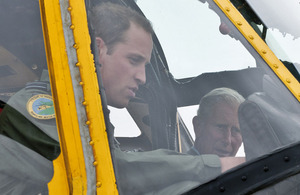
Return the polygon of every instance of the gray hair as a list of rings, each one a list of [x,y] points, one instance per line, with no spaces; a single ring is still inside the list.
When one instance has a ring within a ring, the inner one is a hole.
[[[121,5],[110,3],[102,3],[94,7],[92,11],[91,18],[92,25],[95,30],[95,35],[103,40],[106,45],[108,49],[108,54],[111,53],[115,44],[120,42],[124,42],[124,35],[126,31],[130,28],[131,22],[143,28],[147,32],[152,35],[153,31],[152,25],[151,25],[150,21],[143,16],[138,13],[130,8]]]
[[[211,91],[201,98],[199,105],[199,110],[198,108],[197,114],[200,118],[205,119],[211,116],[213,108],[216,104],[221,103],[226,103],[232,106],[238,106],[243,102],[245,101],[244,97],[234,90],[229,88],[217,88]]]

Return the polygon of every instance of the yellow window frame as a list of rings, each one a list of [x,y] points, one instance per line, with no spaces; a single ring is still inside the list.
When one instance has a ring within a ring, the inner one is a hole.
[[[91,42],[87,22],[87,17],[84,0],[40,0],[40,6],[47,58],[53,97],[55,105],[56,118],[59,134],[61,149],[61,155],[54,162],[54,179],[48,184],[50,194],[92,194],[94,191],[88,188],[96,189],[97,194],[118,194],[114,172],[106,130],[104,119],[97,78],[95,71],[93,56],[90,47]],[[81,89],[83,94],[83,98],[80,106],[85,110],[85,124],[88,129],[90,137],[83,137],[80,132],[80,121],[82,120],[78,114],[78,99],[74,90],[76,87]],[[70,50],[64,34],[67,30],[72,32],[74,42],[73,46],[78,61],[74,64],[70,64],[70,58],[72,58],[67,51]],[[95,182],[90,183],[87,173],[87,167],[94,167],[95,173]],[[85,154],[84,149],[83,140],[88,138],[92,153]],[[72,69],[77,69],[81,77],[74,81]],[[70,16],[71,25],[66,26],[66,21],[64,15]],[[89,157],[93,159],[93,164],[87,164],[85,159]]]
[[[260,37],[255,31],[248,23],[241,14],[234,6],[229,0],[213,0],[218,6],[225,14],[236,27],[243,35],[247,40],[260,55],[278,77],[285,85],[295,97],[300,103],[300,84],[296,79],[284,65],[276,56],[267,45]]]

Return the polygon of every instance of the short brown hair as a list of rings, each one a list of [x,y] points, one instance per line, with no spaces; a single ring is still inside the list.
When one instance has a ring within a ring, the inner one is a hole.
[[[95,30],[95,35],[101,38],[105,43],[108,49],[108,53],[111,53],[114,45],[119,42],[124,42],[124,34],[130,27],[131,22],[143,28],[147,32],[152,35],[153,29],[151,24],[149,20],[135,11],[128,7],[116,4],[110,3],[102,3],[102,4],[95,6],[92,11],[91,19],[93,27]]]

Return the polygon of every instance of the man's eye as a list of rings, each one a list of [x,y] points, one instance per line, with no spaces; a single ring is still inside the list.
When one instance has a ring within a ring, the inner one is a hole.
[[[132,64],[136,64],[137,62],[137,60],[133,58],[129,58],[130,63]]]
[[[129,60],[132,65],[136,65],[139,64],[140,60],[139,58],[131,57],[129,57]]]
[[[226,130],[226,126],[222,125],[216,125],[216,126],[218,130],[218,131],[222,132]]]
[[[234,127],[231,129],[232,133],[233,134],[240,134],[241,133],[240,129]]]
[[[223,130],[227,128],[226,127],[225,125],[217,125],[217,127],[219,130]]]

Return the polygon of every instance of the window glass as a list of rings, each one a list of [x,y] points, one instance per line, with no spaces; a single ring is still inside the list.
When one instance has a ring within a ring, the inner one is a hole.
[[[268,65],[213,1],[196,1],[173,0],[156,1],[136,0],[137,4],[144,14],[152,23],[155,33],[153,37],[154,44],[150,64],[146,66],[146,82],[139,87],[126,109],[136,125],[128,127],[129,119],[115,113],[111,107],[110,121],[115,128],[110,129],[116,132],[114,141],[110,143],[119,191],[124,194],[134,192],[138,194],[152,193],[165,194],[180,194],[188,191],[195,187],[214,179],[221,174],[220,158],[232,157],[236,160],[243,159],[247,162],[270,153],[290,144],[300,140],[299,127],[299,103],[273,72]],[[203,100],[211,93],[223,93],[224,89],[235,96],[234,100],[226,96],[215,100]],[[200,106],[200,110],[197,114],[200,101],[209,101]],[[128,3],[132,8],[136,8],[134,3]],[[130,130],[137,129],[137,135]],[[121,130],[122,134],[118,138],[119,133],[117,129]],[[231,161],[232,168],[236,165]],[[122,121],[122,126],[117,125]]]
[[[269,1],[269,0],[258,2],[250,0],[244,2],[232,0],[232,2],[239,10],[245,18],[257,32],[268,45],[279,59],[280,59],[295,77],[299,82],[300,76],[299,72],[300,68],[300,59],[297,51],[300,51],[300,30],[299,25],[294,24],[300,24],[299,16],[297,17],[300,7],[299,6],[299,2],[295,1],[290,1],[287,3],[283,4],[279,1]],[[284,10],[289,10],[288,13]]]
[[[169,66],[171,72],[175,78],[185,78],[195,76],[202,73],[220,71],[220,67],[224,67],[228,70],[237,70],[243,68],[251,67],[255,66],[255,61],[251,55],[246,50],[239,41],[235,40],[228,36],[221,34],[218,30],[221,23],[220,17],[208,8],[208,4],[203,4],[196,1],[190,1],[187,3],[182,0],[174,1],[170,0],[166,0],[159,3],[154,3],[150,1],[145,1],[139,0],[137,2],[147,17],[152,21],[154,29],[164,50]]]
[[[58,157],[60,150],[56,126],[54,108],[48,74],[46,60],[40,13],[39,2],[34,0],[9,0],[1,1],[0,14],[0,97],[1,102],[0,113],[0,140],[1,145],[0,149],[1,157],[0,169],[1,181],[5,181],[1,187],[1,193],[22,194],[48,194],[47,184],[52,179],[53,173],[53,168],[52,161]]]
[[[117,109],[113,107],[109,106],[110,114],[110,116],[112,124],[115,124],[115,134],[113,134],[117,137],[121,137],[125,136],[130,137],[135,137],[139,136],[141,132],[140,131],[138,127],[129,113],[126,109]],[[123,130],[126,129],[126,131]]]

